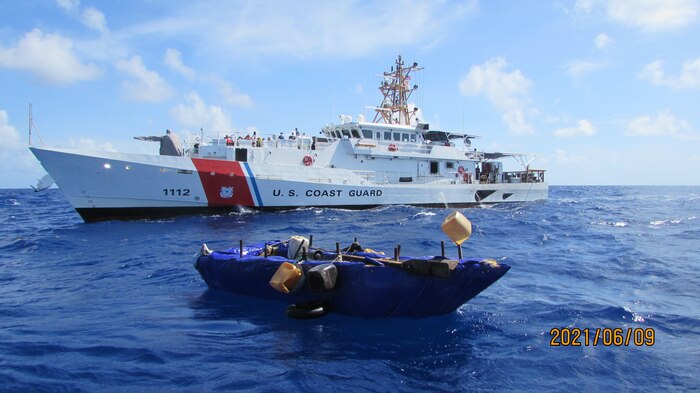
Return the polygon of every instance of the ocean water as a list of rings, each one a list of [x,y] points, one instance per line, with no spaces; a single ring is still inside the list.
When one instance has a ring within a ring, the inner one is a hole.
[[[204,242],[214,249],[249,242],[313,234],[315,245],[349,244],[355,237],[366,247],[388,250],[401,243],[403,255],[439,254],[442,219],[453,210],[399,206],[360,211],[309,208],[282,212],[244,212],[227,215],[84,224],[57,189],[34,193],[29,190],[0,190],[0,371],[0,391],[126,391],[143,392],[182,391],[380,391],[689,391],[700,387],[700,187],[551,187],[549,201],[460,210],[473,222],[474,234],[464,245],[464,256],[489,257],[511,264],[511,272],[453,314],[433,318],[369,320],[330,314],[315,320],[291,320],[284,315],[286,305],[209,290],[192,266],[193,255]],[[588,344],[552,346],[552,329],[590,329]],[[616,328],[634,335],[627,343],[601,339],[593,346],[593,334]],[[635,344],[634,334],[645,332],[652,339]]]

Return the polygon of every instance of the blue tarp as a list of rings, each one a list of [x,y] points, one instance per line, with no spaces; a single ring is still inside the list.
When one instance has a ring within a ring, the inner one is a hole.
[[[209,287],[238,294],[280,301],[291,304],[313,301],[321,302],[333,312],[369,318],[406,317],[422,317],[450,313],[485,289],[505,274],[511,268],[504,264],[493,266],[478,259],[462,259],[448,277],[415,274],[394,266],[374,266],[359,262],[333,262],[339,271],[335,288],[325,293],[313,293],[306,284],[294,293],[284,294],[272,288],[268,283],[282,262],[297,262],[281,256],[259,256],[263,251],[263,243],[244,247],[243,257],[240,257],[238,247],[223,251],[215,251],[211,255],[201,256],[196,260],[195,266]],[[297,265],[305,272],[317,265],[330,262],[308,260]],[[384,257],[378,254],[354,253],[374,257]],[[424,257],[427,260],[441,257]],[[404,261],[410,258],[402,257]]]

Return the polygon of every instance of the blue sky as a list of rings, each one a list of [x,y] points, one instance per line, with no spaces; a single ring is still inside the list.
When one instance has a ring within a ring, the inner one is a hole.
[[[549,184],[654,185],[700,185],[700,0],[441,1],[135,1],[43,0],[0,3],[0,139],[0,188],[24,188],[45,173],[27,148],[28,103],[32,103],[35,123],[45,145],[157,153],[157,144],[134,141],[133,136],[162,134],[167,127],[181,134],[205,131],[277,133],[297,128],[315,134],[324,124],[338,122],[338,114],[373,116],[365,107],[380,103],[377,75],[392,65],[397,54],[426,68],[413,77],[419,88],[412,98],[432,127],[482,135],[473,146],[488,150],[538,153],[533,167],[546,169]]]

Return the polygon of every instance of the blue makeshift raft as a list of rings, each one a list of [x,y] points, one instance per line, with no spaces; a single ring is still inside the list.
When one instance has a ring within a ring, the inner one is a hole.
[[[284,302],[292,305],[286,310],[289,317],[308,318],[320,316],[330,311],[347,315],[370,318],[407,317],[424,317],[451,313],[499,279],[509,270],[510,266],[488,259],[471,258],[451,260],[442,256],[433,256],[416,258],[399,256],[395,249],[394,259],[387,258],[384,254],[352,246],[342,251],[336,245],[336,251],[321,249],[305,249],[300,257],[292,259],[287,258],[289,242],[276,241],[236,247],[221,251],[206,252],[196,258],[195,267],[210,288],[238,294]],[[293,264],[301,274],[301,278],[287,294],[273,288],[270,282],[272,278],[285,262]]]

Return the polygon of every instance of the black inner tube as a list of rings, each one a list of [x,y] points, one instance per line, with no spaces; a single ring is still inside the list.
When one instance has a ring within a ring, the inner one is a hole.
[[[309,319],[318,318],[328,313],[328,307],[324,306],[323,303],[316,301],[307,302],[296,304],[292,304],[288,307],[286,311],[286,315],[291,318],[298,319]]]

